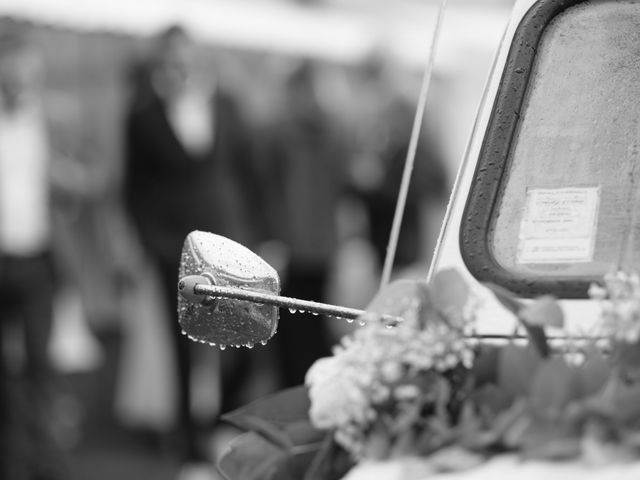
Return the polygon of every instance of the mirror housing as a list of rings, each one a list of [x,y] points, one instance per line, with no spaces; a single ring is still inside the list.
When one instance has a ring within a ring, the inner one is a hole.
[[[225,237],[201,231],[194,231],[187,236],[183,245],[179,275],[178,290],[178,308],[179,322],[184,334],[194,341],[219,346],[222,350],[228,346],[238,347],[242,346],[251,347],[257,343],[266,343],[276,332],[279,312],[276,306],[228,298],[203,297],[194,294],[193,287],[198,283],[243,289],[274,295],[280,294],[280,281],[277,272],[259,256],[247,248]]]

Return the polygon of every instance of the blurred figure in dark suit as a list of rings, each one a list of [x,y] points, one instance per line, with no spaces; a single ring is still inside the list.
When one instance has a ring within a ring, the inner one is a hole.
[[[321,101],[318,90],[318,65],[305,59],[291,73],[285,85],[287,98],[286,109],[271,125],[271,131],[264,134],[265,144],[261,150],[266,159],[261,164],[266,170],[270,217],[272,236],[286,247],[288,262],[282,273],[284,295],[318,301],[326,300],[326,290],[338,244],[337,213],[340,200],[346,189],[348,153],[344,135]],[[315,317],[308,313],[292,313],[283,308],[278,333],[270,343],[278,360],[278,371],[285,387],[302,384],[307,370],[315,360],[331,354],[332,338],[324,317]]]
[[[248,135],[236,104],[211,78],[198,77],[194,42],[181,26],[171,26],[156,37],[151,59],[136,69],[133,95],[126,120],[126,150],[125,201],[143,246],[159,272],[171,310],[169,319],[178,368],[178,412],[185,459],[198,462],[202,456],[196,441],[196,425],[190,410],[192,396],[190,388],[192,343],[181,334],[177,320],[177,286],[180,255],[184,239],[192,230],[203,230],[226,236],[251,246],[253,238],[249,217],[250,193],[256,189],[246,185],[253,179]],[[231,403],[235,391],[242,380],[246,361],[240,360],[233,372],[223,379],[223,402]],[[235,355],[249,355],[236,350]]]
[[[368,216],[369,230],[369,239],[376,253],[378,263],[382,266],[385,259],[400,186],[410,141],[415,112],[415,107],[410,99],[403,95],[391,76],[384,56],[377,52],[363,63],[358,73],[357,95],[360,99],[360,115],[355,130],[355,139],[350,165],[354,193],[361,201]],[[424,226],[430,207],[444,205],[449,187],[443,156],[431,130],[425,127],[418,142],[413,173],[404,212],[394,265],[396,269],[408,268],[417,262],[425,262],[420,268],[424,269],[429,262],[429,258],[422,258],[429,243],[425,235],[435,238],[436,232],[424,232]],[[437,218],[434,225],[439,226],[441,218]]]

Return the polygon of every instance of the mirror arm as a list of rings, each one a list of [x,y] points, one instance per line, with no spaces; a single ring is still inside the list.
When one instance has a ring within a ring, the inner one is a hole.
[[[362,310],[323,303],[270,294],[241,288],[213,285],[208,278],[198,275],[183,277],[178,283],[178,291],[185,300],[198,303],[209,302],[217,298],[228,298],[253,302],[259,304],[267,304],[300,312],[309,312],[313,314],[322,314],[352,320],[359,318],[366,312]],[[388,315],[383,315],[381,319],[390,324],[396,324],[402,319]]]

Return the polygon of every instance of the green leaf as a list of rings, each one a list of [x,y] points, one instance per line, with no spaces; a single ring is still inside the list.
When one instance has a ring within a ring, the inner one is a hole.
[[[457,432],[447,423],[444,423],[439,417],[430,417],[425,420],[424,428],[416,435],[415,446],[415,451],[418,455],[423,456],[429,455],[446,445],[450,445],[455,438]]]
[[[564,324],[564,314],[557,300],[552,296],[543,296],[538,298],[528,305],[523,307],[517,314],[529,326],[562,328]]]
[[[417,321],[421,316],[422,309],[431,307],[431,302],[426,282],[408,279],[400,279],[391,283],[378,292],[366,308],[364,321],[371,321],[377,319],[382,315],[387,315],[400,317],[410,320]]]
[[[541,357],[545,358],[549,356],[550,350],[544,330],[542,327],[528,325],[528,324],[523,322],[526,331],[530,341]]]
[[[585,356],[585,360],[577,369],[578,376],[580,387],[582,397],[587,397],[592,395],[601,390],[612,373],[612,369],[600,350],[593,346],[584,351]]]
[[[444,314],[451,308],[463,309],[468,300],[470,289],[468,284],[457,270],[453,269],[445,269],[436,273],[429,284],[432,300],[435,307],[440,313]]]
[[[640,431],[632,430],[628,431],[622,430],[622,441],[627,447],[632,449],[636,451],[640,451]]]
[[[326,434],[326,431],[316,429],[308,418],[303,420],[295,421],[281,428],[282,430],[290,440],[293,445],[307,445],[321,442]]]
[[[312,477],[314,476],[305,477],[307,471],[317,455],[320,448],[320,444],[317,444],[313,449],[301,450],[288,457],[286,463],[286,473],[293,479],[307,478],[310,480],[327,480],[327,477]]]
[[[571,401],[580,397],[581,395],[580,381],[577,369],[570,367],[562,356],[549,359],[545,359],[538,368],[532,380],[531,397],[534,404],[551,413],[559,411]]]
[[[288,450],[293,447],[293,442],[281,429],[270,422],[259,417],[251,415],[244,415],[242,421],[245,429],[250,430],[260,435],[270,442],[283,449]]]
[[[571,401],[581,396],[580,380],[576,369],[571,368],[561,356],[556,358],[546,359],[541,363],[534,375],[531,387],[531,400],[533,405],[551,414],[557,413]]]
[[[542,360],[539,354],[533,349],[513,344],[508,344],[503,347],[499,353],[498,368],[498,386],[504,391],[513,397],[527,395],[530,390],[531,381],[535,372]]]
[[[519,311],[523,308],[524,304],[512,293],[506,289],[496,284],[490,282],[486,282],[482,284],[489,289],[494,295],[499,302],[508,310],[517,315]]]
[[[632,343],[620,342],[614,345],[615,357],[615,363],[619,366],[621,376],[631,382],[636,382],[640,381],[640,343]]]
[[[392,439],[389,434],[387,426],[380,422],[376,422],[367,434],[367,437],[364,449],[364,454],[365,458],[382,460],[388,458],[392,445]]]
[[[494,422],[496,417],[511,407],[514,398],[513,394],[506,392],[501,388],[493,384],[487,384],[482,387],[474,391],[471,398],[476,406],[478,413],[486,423],[490,425]]]
[[[488,383],[498,383],[498,366],[500,355],[500,349],[497,347],[489,345],[484,345],[479,348],[471,370],[471,373],[474,379],[476,387],[482,386]]]
[[[348,453],[333,441],[333,433],[327,433],[319,449],[310,463],[304,475],[303,480],[337,480],[343,478],[352,467],[353,463]]]
[[[602,425],[597,422],[592,422],[586,425],[581,444],[581,452],[583,457],[588,464],[593,466],[616,465],[637,461],[637,454],[631,445],[625,442],[612,441],[608,437],[608,432],[602,432],[601,429],[610,430],[607,426]]]
[[[532,458],[548,460],[560,460],[574,458],[580,454],[580,440],[579,431],[571,422],[567,422],[564,418],[555,418],[551,419],[529,414],[526,428],[522,428],[518,439],[517,446],[525,458]]]
[[[516,315],[519,320],[525,329],[532,344],[542,357],[548,357],[550,350],[543,327],[529,324],[519,314],[525,307],[524,303],[518,300],[516,296],[504,288],[492,283],[485,283],[484,285],[491,290],[496,298],[503,306]]]
[[[518,398],[510,408],[498,416],[492,429],[498,437],[502,438],[503,445],[510,448],[519,447],[522,443],[524,437],[531,425],[532,419],[527,401],[522,398]]]
[[[228,480],[296,480],[288,475],[284,466],[288,456],[286,452],[271,443],[261,436],[253,432],[248,432],[234,439],[220,460],[218,465]]]
[[[616,375],[612,375],[608,380],[603,389],[600,395],[591,400],[591,406],[601,413],[611,417],[624,424],[640,420],[640,384],[627,384]]]
[[[284,427],[295,422],[308,420],[308,416],[310,404],[307,388],[303,386],[298,386],[278,392],[258,400],[229,413],[225,414],[222,419],[236,426],[241,429],[250,430],[255,427],[255,422],[246,420],[249,418],[258,418],[277,427]]]
[[[294,387],[256,401],[223,416],[223,419],[241,429],[253,432],[284,451],[292,451],[295,446],[306,446],[320,442],[325,433],[318,430],[311,423],[308,415],[310,404],[306,387]]]
[[[233,440],[219,462],[218,466],[228,480],[298,480],[302,478],[313,480],[318,480],[333,477],[304,476],[323,445],[321,441],[306,445],[301,445],[289,450],[280,448],[256,432],[251,431],[240,436]],[[336,455],[336,461],[340,466],[344,461]],[[330,440],[331,434],[324,434]],[[332,464],[332,457],[327,457]]]
[[[461,446],[473,450],[485,449],[498,441],[498,436],[493,431],[485,429],[482,420],[475,410],[473,402],[469,401],[463,404],[457,426],[459,442]]]

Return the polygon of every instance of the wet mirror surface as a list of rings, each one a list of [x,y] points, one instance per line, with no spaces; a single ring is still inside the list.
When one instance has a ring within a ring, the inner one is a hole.
[[[227,298],[208,299],[204,297],[201,303],[190,302],[179,296],[178,304],[180,325],[186,335],[193,340],[217,346],[223,349],[229,346],[242,346],[251,347],[257,343],[266,343],[276,332],[278,316],[278,307]],[[179,279],[188,275],[207,275],[218,286],[233,287],[277,295],[280,290],[280,282],[276,271],[257,255],[245,247],[224,237],[205,232],[195,231],[186,238],[183,246]]]

